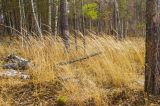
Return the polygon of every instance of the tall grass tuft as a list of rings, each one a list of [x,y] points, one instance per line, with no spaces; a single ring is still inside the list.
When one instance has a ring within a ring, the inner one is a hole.
[[[56,40],[51,37],[46,37],[42,40],[32,37],[25,39],[23,43],[23,48],[21,40],[14,40],[11,46],[5,43],[0,46],[0,55],[4,56],[12,53],[20,55],[31,60],[35,65],[28,71],[32,76],[32,82],[34,83],[59,82],[62,86],[61,90],[57,93],[61,96],[67,97],[73,104],[77,102],[80,106],[88,103],[92,103],[92,102],[98,106],[106,105],[107,97],[106,93],[108,88],[115,87],[120,87],[129,86],[135,81],[139,78],[140,74],[143,73],[144,65],[144,38],[128,38],[124,40],[119,41],[113,38],[108,36],[98,37],[93,35],[92,37],[87,37],[86,40],[87,44],[86,45],[86,51],[84,54],[83,42],[79,37],[78,42],[78,51],[75,50],[74,38],[71,38],[70,47],[70,52],[66,54],[64,51],[64,46],[62,40],[59,38]],[[66,65],[58,65],[58,63],[71,60],[91,54],[97,52],[101,52],[103,53],[85,60]],[[11,82],[15,80],[9,80],[6,82],[1,80],[1,85],[8,83],[9,84],[23,84],[24,82]]]

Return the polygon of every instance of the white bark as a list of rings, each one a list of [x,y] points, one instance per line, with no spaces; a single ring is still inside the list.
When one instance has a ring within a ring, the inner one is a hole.
[[[22,10],[21,3],[22,5],[21,0],[19,0],[19,8],[20,12],[19,10],[20,14],[20,31],[22,34]]]
[[[49,11],[48,12],[48,21],[50,36],[52,33],[52,10],[53,0],[48,0],[49,5],[48,6],[49,10],[48,8]]]
[[[55,12],[55,21],[54,19],[55,23],[54,21],[55,25],[54,28],[54,32],[55,38],[58,32],[57,30],[58,26],[58,6],[55,2],[54,0]]]
[[[31,0],[32,10],[35,22],[38,32],[38,34],[41,38],[43,36],[42,33],[41,29],[39,25],[38,18],[36,14],[36,6],[34,1],[32,0]]]

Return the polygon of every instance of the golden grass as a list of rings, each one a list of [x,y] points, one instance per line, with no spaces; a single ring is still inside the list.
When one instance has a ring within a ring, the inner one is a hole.
[[[46,37],[42,40],[37,39],[32,37],[27,39],[23,44],[23,48],[21,40],[15,40],[13,44],[9,45],[4,43],[5,44],[0,45],[0,55],[3,57],[7,55],[12,53],[20,55],[31,60],[35,65],[33,68],[27,71],[32,75],[32,81],[28,82],[38,83],[55,82],[57,81],[62,84],[62,89],[58,92],[58,96],[64,96],[68,98],[71,103],[70,105],[76,103],[81,106],[85,103],[94,101],[96,106],[103,106],[107,105],[107,101],[108,97],[107,96],[108,88],[115,87],[123,87],[127,86],[128,87],[132,86],[135,81],[141,77],[139,73],[143,73],[144,65],[144,38],[129,38],[122,41],[115,40],[114,38],[108,36],[100,37],[93,36],[86,38],[87,45],[86,46],[86,53],[84,53],[83,46],[81,39],[78,40],[79,49],[76,52],[74,45],[74,41],[72,37],[71,44],[71,48],[69,53],[67,54],[64,53],[64,48],[62,40],[56,41],[50,37]],[[57,66],[58,63],[64,61],[72,60],[72,59],[88,55],[94,52],[98,52],[102,50],[102,54],[99,55],[80,62],[78,62],[68,65],[61,66]],[[0,86],[6,85],[7,86],[19,84],[23,84],[26,82],[15,79],[13,80],[6,79],[8,80],[0,80]]]

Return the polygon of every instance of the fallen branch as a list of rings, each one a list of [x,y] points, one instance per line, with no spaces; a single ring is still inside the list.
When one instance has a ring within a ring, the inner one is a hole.
[[[91,57],[92,57],[102,54],[102,52],[97,52],[99,53],[93,53],[89,55],[78,58],[71,60],[63,62],[58,63],[57,65],[61,65],[59,66],[71,64],[77,62],[85,60],[90,58]]]

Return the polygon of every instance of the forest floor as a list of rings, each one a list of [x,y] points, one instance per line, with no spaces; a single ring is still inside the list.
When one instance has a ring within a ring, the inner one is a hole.
[[[124,40],[118,41],[111,37],[99,37],[94,36],[86,38],[86,49],[84,53],[82,38],[79,38],[78,43],[78,49],[76,52],[73,38],[71,41],[71,48],[69,53],[64,53],[63,42],[59,38],[56,41],[50,37],[45,37],[43,40],[34,38],[33,37],[25,39],[14,39],[10,41],[5,40],[5,42],[0,44],[0,57],[1,61],[0,64],[3,65],[3,61],[6,56],[12,54],[18,55],[30,60],[34,65],[28,70],[25,71],[30,74],[31,78],[26,80],[17,78],[0,78],[0,106],[159,106],[160,102],[160,97],[154,97],[147,94],[143,92],[144,80],[144,56],[145,52],[144,43],[144,38],[128,38]],[[86,56],[88,56],[87,58],[73,63],[67,61],[73,60],[77,60]],[[102,53],[90,57],[90,55],[94,53],[98,53],[100,52]],[[0,68],[3,72],[2,66]]]

